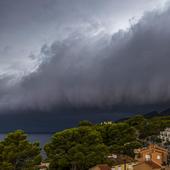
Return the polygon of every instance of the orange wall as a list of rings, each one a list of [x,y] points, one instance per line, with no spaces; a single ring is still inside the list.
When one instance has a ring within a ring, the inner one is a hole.
[[[140,164],[134,166],[134,170],[152,170],[152,168],[148,165],[144,163]]]
[[[152,160],[160,165],[162,165],[163,161],[162,158],[163,160],[162,155],[162,154],[157,152],[153,152],[152,155]],[[162,159],[157,159],[158,154],[161,158]]]
[[[145,161],[146,160],[145,156],[148,155],[152,156],[151,157],[151,160],[155,162],[160,165],[164,164],[163,163],[163,162],[167,162],[166,157],[167,159],[167,154],[163,152],[159,151],[156,151],[158,150],[151,148],[153,149],[148,148],[148,149],[142,151],[140,154],[141,157],[140,158],[141,161]],[[160,157],[160,159],[157,159],[158,154]]]

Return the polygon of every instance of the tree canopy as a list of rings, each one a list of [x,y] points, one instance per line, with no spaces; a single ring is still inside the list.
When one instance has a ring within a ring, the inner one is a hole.
[[[88,126],[80,126],[82,127],[69,129],[56,133],[52,138],[51,142],[45,146],[45,150],[47,153],[47,155],[50,160],[50,168],[51,170],[56,169],[70,169],[79,170],[77,169],[85,170],[97,164],[98,163],[103,163],[107,161],[107,156],[109,152],[108,148],[107,147],[103,142],[101,134],[93,128]]]
[[[0,142],[0,170],[35,170],[37,165],[41,162],[40,149],[39,144],[38,142],[32,143],[31,143],[27,140],[27,136],[23,131],[19,130],[16,131],[11,133],[10,132],[4,140]]]
[[[110,163],[107,157],[110,154],[123,154],[134,158],[134,149],[141,147],[146,144],[147,140],[155,142],[161,141],[157,137],[161,130],[162,130],[166,127],[170,126],[170,117],[156,117],[148,119],[141,115],[136,115],[126,120],[119,122],[105,123],[97,124],[93,124],[88,121],[80,121],[78,128],[72,128],[59,132],[54,135],[49,143],[45,146],[45,150],[48,158],[50,162],[50,170],[54,170],[58,169],[61,170],[65,170],[69,169],[76,170],[78,169],[85,170],[97,164],[106,163]]]
[[[68,129],[55,133],[52,137],[50,141],[46,144],[44,148],[46,152],[48,160],[50,164],[50,170],[86,170],[93,166],[97,164],[107,163],[109,164],[111,163],[108,157],[111,154],[126,155],[134,158],[134,149],[141,147],[149,142],[159,143],[161,142],[158,136],[161,130],[167,127],[170,127],[170,116],[158,117],[147,118],[141,115],[137,115],[125,120],[118,122],[111,122],[107,123],[93,124],[88,121],[81,121],[77,127]],[[35,170],[38,164],[41,162],[40,149],[39,142],[32,143],[27,140],[27,136],[21,129],[16,131],[8,134],[4,140],[0,142],[0,170]]]

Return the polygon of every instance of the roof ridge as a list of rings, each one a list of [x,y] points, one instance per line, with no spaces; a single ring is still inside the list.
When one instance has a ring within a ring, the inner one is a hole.
[[[161,168],[161,165],[159,165],[158,163],[152,160],[149,161],[145,161],[149,166],[152,166],[154,168],[155,168],[154,165],[156,165],[157,167]],[[153,164],[155,164],[153,165]],[[150,164],[151,163],[151,164]]]

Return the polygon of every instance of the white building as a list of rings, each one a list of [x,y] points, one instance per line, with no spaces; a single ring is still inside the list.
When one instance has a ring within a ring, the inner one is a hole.
[[[40,162],[42,163],[39,165],[39,170],[48,170],[49,168],[49,163],[44,163]]]
[[[105,121],[100,123],[102,125],[110,125],[114,123],[111,121]]]
[[[166,128],[165,130],[160,132],[160,136],[159,136],[162,141],[163,144],[167,142],[170,142],[170,128]]]

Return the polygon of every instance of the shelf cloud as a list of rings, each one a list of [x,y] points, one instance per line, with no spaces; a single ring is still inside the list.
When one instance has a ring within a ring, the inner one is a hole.
[[[156,9],[146,13],[137,21],[131,24],[128,29],[120,30],[113,34],[109,33],[94,19],[89,21],[84,25],[76,26],[75,30],[70,32],[63,38],[58,40],[54,40],[52,44],[46,43],[42,45],[38,60],[38,64],[35,70],[24,76],[17,81],[9,75],[0,77],[0,106],[1,110],[7,109],[14,110],[26,109],[41,110],[49,110],[52,108],[62,109],[71,108],[81,109],[86,108],[94,108],[101,109],[119,107],[121,112],[121,107],[128,106],[162,105],[170,103],[170,76],[169,78],[170,69],[170,9],[167,4],[167,8],[160,10]],[[36,56],[32,54],[28,56],[32,60],[36,60]]]
[[[42,46],[41,51],[42,60],[37,70],[26,76],[21,80],[10,85],[12,80],[9,78],[1,78],[0,95],[0,104],[1,108],[6,107],[27,109],[49,109],[52,107],[65,107],[86,108],[90,107],[103,108],[112,107],[118,105],[140,105],[169,103],[170,99],[170,80],[169,76],[170,68],[170,50],[169,46],[170,42],[170,7],[163,11],[154,10],[145,14],[138,22],[134,24],[127,30],[121,30],[111,35],[104,31],[100,30],[97,32],[96,24],[94,30],[90,27],[83,30],[77,30],[71,33],[63,40],[54,42],[50,45],[46,44]]]

